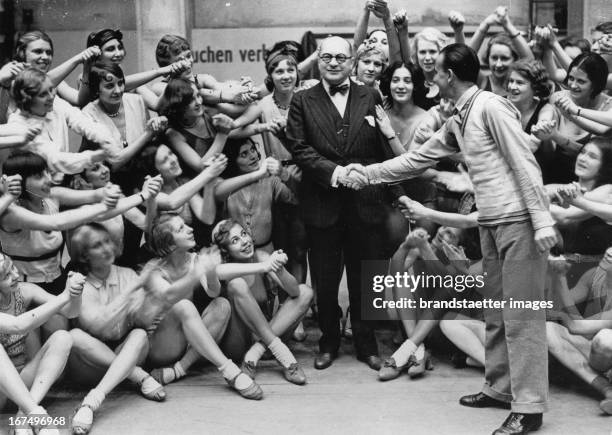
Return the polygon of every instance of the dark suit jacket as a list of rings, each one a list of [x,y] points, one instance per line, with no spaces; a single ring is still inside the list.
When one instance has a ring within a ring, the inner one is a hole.
[[[383,161],[394,156],[386,140],[376,125],[372,126],[364,117],[369,116],[375,121],[375,104],[381,104],[380,95],[376,90],[351,82],[347,107],[350,112],[350,123],[347,139],[344,147],[339,140],[333,114],[337,110],[321,83],[309,89],[296,93],[292,99],[287,122],[287,145],[294,159],[304,173],[299,191],[300,207],[306,224],[319,228],[323,228],[333,225],[348,209],[365,224],[377,224],[383,221],[387,213],[384,204],[391,202],[387,188],[383,186],[369,186],[357,192],[343,187],[335,188],[331,186],[331,177],[337,165],[344,166],[350,163],[360,163],[365,165]]]

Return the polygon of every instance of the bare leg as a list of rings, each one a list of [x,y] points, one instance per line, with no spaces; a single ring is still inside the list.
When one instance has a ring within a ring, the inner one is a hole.
[[[36,403],[40,403],[51,387],[61,375],[68,359],[73,342],[71,335],[67,331],[59,330],[52,334],[32,360],[28,362],[22,371],[21,376],[27,386],[30,386],[30,394]]]
[[[127,378],[137,384],[149,375],[138,366],[144,359],[148,350],[148,343],[146,333],[143,329],[135,329],[130,332],[122,345],[118,350],[117,354],[102,342],[78,328],[70,331],[74,341],[74,352],[88,364],[84,368],[82,364],[72,364],[75,359],[71,357],[71,365],[79,365],[80,369],[76,367],[72,370],[79,380],[92,382],[93,384],[98,376],[91,373],[91,366],[98,369],[97,374],[104,373],[96,388],[102,391],[105,395],[109,393],[120,383]]]
[[[160,354],[165,348],[158,349],[159,345],[171,339],[182,341],[184,337],[192,348],[197,351],[200,355],[213,363],[232,387],[236,389],[243,397],[257,400],[261,398],[263,393],[258,385],[249,377],[240,371],[238,367],[224,355],[215,341],[206,328],[197,310],[191,301],[184,299],[174,305],[166,317],[170,317],[170,326],[165,326],[163,330],[159,331],[162,335],[154,334],[152,345],[152,354]],[[162,323],[166,322],[165,318]]]
[[[224,298],[216,298],[208,305],[202,314],[201,318],[204,325],[216,343],[219,343],[225,332],[231,316],[231,308],[229,302]],[[198,352],[193,346],[189,346],[188,350],[179,362],[183,370],[186,371],[200,358],[200,354]]]
[[[0,405],[3,406],[6,401],[7,397],[15,403],[23,412],[27,414],[31,412],[37,407],[37,403],[32,397],[26,386],[20,376],[15,367],[2,346],[0,346]]]
[[[312,289],[304,284],[299,284],[299,295],[295,297],[291,297],[287,298],[270,322],[270,327],[273,333],[277,336],[281,336],[287,331],[296,326],[303,317],[310,306],[313,295]]]
[[[240,317],[251,331],[258,335],[267,347],[276,337],[263,313],[247,284],[243,279],[238,278],[229,282],[228,287],[228,293],[231,298]]]
[[[190,301],[182,300],[173,307],[181,321],[182,330],[188,342],[198,353],[218,367],[222,366],[227,361],[227,357],[225,357],[214,339],[204,325],[200,316],[195,307]]]
[[[590,384],[598,375],[589,364],[589,356],[591,345],[590,341],[584,337],[577,335],[571,334],[565,326],[551,322],[546,323],[548,345],[550,353],[556,357],[559,361],[586,382]]]
[[[601,329],[593,338],[589,358],[590,366],[599,373],[604,373],[612,368],[612,329]]]
[[[479,364],[480,367],[484,367],[485,359],[485,351],[484,347],[485,337],[485,322],[470,318],[461,314],[448,313],[441,322],[440,327],[445,336],[462,351]]]

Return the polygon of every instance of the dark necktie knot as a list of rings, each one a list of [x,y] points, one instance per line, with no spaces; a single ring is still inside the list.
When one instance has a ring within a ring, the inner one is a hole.
[[[340,93],[345,96],[349,89],[349,85],[347,84],[343,84],[341,85],[334,85],[330,86],[330,95],[333,96],[337,93]]]

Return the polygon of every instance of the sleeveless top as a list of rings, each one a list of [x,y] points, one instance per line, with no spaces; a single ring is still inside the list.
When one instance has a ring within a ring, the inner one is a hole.
[[[20,274],[20,280],[34,283],[51,282],[61,275],[61,255],[63,244],[63,237],[61,231],[49,231],[22,229],[9,232],[0,226],[0,241],[3,252],[11,258]],[[43,198],[44,214],[51,215],[59,213],[59,207],[55,201]]]
[[[185,137],[187,143],[201,156],[205,154],[211,146],[215,138],[216,132],[211,119],[208,115],[204,115],[203,117],[205,121],[205,132],[201,135],[195,133],[187,129],[183,128],[177,130]]]
[[[26,362],[25,348],[25,341],[28,334],[5,334],[0,331],[0,343],[19,372],[22,369]],[[26,312],[26,309],[24,299],[20,289],[11,293],[11,300],[9,304],[6,308],[0,306],[0,313],[11,315],[16,317]]]
[[[554,157],[554,149],[551,148],[549,143],[542,143],[538,149],[533,153],[536,160],[541,169],[544,184],[549,184],[550,173],[553,169]],[[527,134],[531,134],[531,130],[534,125],[537,124],[540,112],[547,103],[547,101],[540,100],[524,129]]]
[[[484,91],[488,91],[494,93],[496,93],[493,91],[490,75],[486,77],[486,81],[483,89]],[[506,97],[507,95],[507,91],[504,95],[496,94],[497,95],[501,95],[499,96]]]
[[[192,301],[200,314],[210,303],[214,298],[210,296],[200,282],[194,287],[191,297],[185,298]],[[149,336],[154,335],[158,327],[168,313],[169,310],[164,310],[157,312],[144,328]],[[160,258],[149,261],[144,267],[151,267],[159,270],[164,280],[171,284],[176,281],[176,279],[172,279],[166,269],[164,268],[165,260]],[[141,311],[146,313],[147,307],[146,300],[147,296],[145,296],[145,301],[141,306]],[[191,258],[192,264],[195,259],[197,254],[191,253]]]
[[[578,152],[567,151],[559,146],[556,146],[554,152],[554,160],[553,164],[554,170],[551,175],[550,183],[569,183],[576,179],[574,172]],[[589,142],[592,136],[590,133],[578,126],[569,119],[562,115],[562,111],[553,104],[557,126],[557,131],[565,138],[583,145]],[[612,106],[612,97],[602,94],[599,104],[592,110],[603,111],[608,111]],[[568,91],[561,91],[554,94],[551,98],[551,103],[555,101],[559,95],[568,94]]]

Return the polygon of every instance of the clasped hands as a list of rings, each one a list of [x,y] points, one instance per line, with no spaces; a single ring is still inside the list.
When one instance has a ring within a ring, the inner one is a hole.
[[[585,193],[585,189],[577,182],[572,182],[572,183],[559,186],[554,194],[553,200],[558,203],[561,207],[567,208],[574,203],[576,199],[581,197]]]
[[[338,183],[344,186],[355,190],[359,190],[368,185],[369,185],[369,180],[366,169],[363,165],[356,163],[352,163],[342,168],[343,169],[338,178]]]

